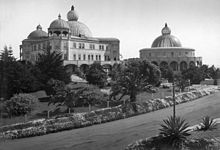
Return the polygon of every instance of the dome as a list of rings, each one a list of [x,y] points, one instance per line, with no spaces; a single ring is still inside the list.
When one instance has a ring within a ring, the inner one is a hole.
[[[92,34],[89,28],[83,23],[78,21],[79,16],[78,15],[74,9],[74,6],[72,6],[70,11],[67,13],[67,17],[68,21],[67,22],[70,28],[71,35],[74,36],[79,36],[77,37],[83,36],[88,37],[92,37]]]
[[[151,47],[153,48],[154,47],[181,47],[181,44],[178,38],[172,35],[171,36],[171,31],[169,27],[168,27],[166,23],[165,26],[162,30],[162,32],[161,30],[162,35],[156,38],[153,42]]]
[[[62,28],[66,29],[69,29],[69,25],[68,24],[65,20],[61,19],[61,17],[59,13],[58,19],[55,20],[51,23],[49,28],[52,29],[64,29]]]
[[[67,13],[67,17],[68,21],[77,21],[79,17],[77,13],[74,9],[74,6],[72,6],[70,11]]]
[[[71,35],[76,36],[80,36],[82,35],[88,37],[92,37],[92,34],[89,28],[84,24],[78,21],[68,21],[68,23],[70,27]]]
[[[28,39],[34,39],[48,37],[48,34],[44,31],[42,29],[41,25],[38,25],[35,31],[31,32],[28,36]]]

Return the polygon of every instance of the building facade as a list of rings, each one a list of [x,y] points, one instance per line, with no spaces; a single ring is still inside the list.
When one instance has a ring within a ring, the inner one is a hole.
[[[80,66],[84,64],[88,65],[99,61],[102,65],[107,64],[113,65],[115,63],[119,61],[120,57],[119,58],[120,41],[116,38],[103,38],[93,37],[91,32],[89,28],[82,22],[78,21],[79,17],[77,12],[75,10],[74,6],[72,6],[70,11],[67,14],[67,21],[62,19],[60,14],[58,18],[51,22],[47,32],[43,31],[41,25],[37,26],[36,30],[30,33],[27,38],[22,41],[22,45],[20,45],[20,52],[21,60],[25,60],[34,63],[37,59],[39,53],[43,53],[45,49],[49,46],[51,47],[51,50],[55,51],[62,52],[64,61],[64,65],[74,64],[75,65]]]
[[[169,66],[175,72],[180,72],[190,67],[191,66],[201,66],[202,64],[202,58],[200,57],[196,57],[195,54],[195,50],[191,48],[188,48],[182,47],[181,43],[178,38],[174,37],[176,36],[171,35],[171,31],[169,27],[165,23],[165,27],[161,30],[162,35],[156,38],[153,42],[151,48],[145,48],[140,50],[140,58],[143,59],[147,60],[153,63],[158,66]]]

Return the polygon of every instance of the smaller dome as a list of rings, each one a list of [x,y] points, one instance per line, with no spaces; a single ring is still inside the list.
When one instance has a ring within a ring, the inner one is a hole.
[[[69,25],[68,24],[65,20],[61,19],[60,13],[58,16],[58,19],[55,20],[51,23],[49,28],[52,29],[63,29],[64,28],[65,29],[69,29]]]
[[[36,30],[32,32],[28,35],[28,39],[34,39],[48,37],[48,34],[44,31],[42,29],[41,25],[38,25],[36,28]]]
[[[153,42],[151,47],[153,48],[154,47],[181,47],[181,43],[179,39],[176,37],[172,35],[171,34],[171,30],[167,25],[167,23],[165,23],[165,27],[161,30],[162,35],[156,38]]]
[[[79,17],[77,13],[74,9],[74,6],[72,6],[70,11],[67,13],[67,17],[68,21],[77,21]]]

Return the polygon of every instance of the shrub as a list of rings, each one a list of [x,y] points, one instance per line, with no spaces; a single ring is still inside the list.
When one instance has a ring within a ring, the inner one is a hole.
[[[217,129],[217,124],[215,120],[214,122],[214,119],[208,116],[205,116],[202,120],[202,121],[199,127],[198,126],[196,130],[199,131],[204,131],[211,130],[209,131],[216,129]]]
[[[14,95],[14,96],[9,99],[11,100],[6,100],[4,104],[5,109],[10,116],[17,116],[24,115],[30,112],[34,109],[35,105],[37,102],[37,98],[36,98],[33,96],[29,94],[17,94],[19,95]]]
[[[189,136],[189,129],[186,129],[189,127],[188,123],[185,122],[185,120],[178,117],[175,118],[171,116],[167,119],[162,121],[165,123],[161,125],[162,129],[161,127],[159,135],[161,137],[161,141],[164,147],[165,146],[175,148],[181,148],[183,145],[187,140],[187,136]]]

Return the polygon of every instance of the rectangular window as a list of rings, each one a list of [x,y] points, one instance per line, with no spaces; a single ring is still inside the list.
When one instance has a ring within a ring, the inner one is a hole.
[[[64,54],[64,60],[67,60],[67,54]]]
[[[85,45],[86,44],[82,43],[82,49],[85,49]]]
[[[76,60],[76,55],[74,53],[73,58],[73,60]]]
[[[99,55],[99,59],[101,62],[101,55]]]
[[[91,55],[91,60],[93,60],[93,55]]]
[[[174,56],[174,52],[171,52],[171,56],[173,57]]]
[[[151,57],[151,53],[149,53],[149,57]]]
[[[90,55],[88,55],[88,60],[90,60]]]
[[[96,55],[96,60],[98,60],[98,55]]]
[[[78,55],[78,60],[81,60],[81,54]]]
[[[82,47],[81,43],[79,43],[79,49],[83,48]]]
[[[73,48],[76,48],[76,43],[73,43]]]
[[[95,49],[95,45],[94,44],[90,44],[90,49]]]
[[[102,50],[104,50],[104,45],[99,45],[99,49]]]
[[[86,55],[84,53],[83,58],[83,60],[86,60]]]

